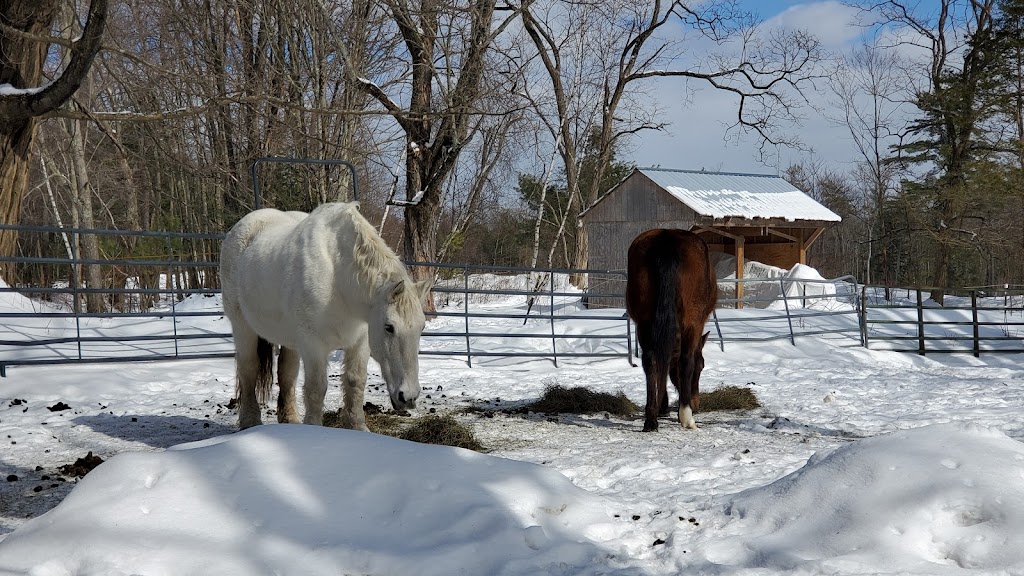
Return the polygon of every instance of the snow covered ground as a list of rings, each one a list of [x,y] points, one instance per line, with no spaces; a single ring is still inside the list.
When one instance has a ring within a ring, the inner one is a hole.
[[[458,412],[461,407],[510,407],[538,398],[551,383],[624,393],[642,406],[645,395],[642,370],[622,360],[561,359],[557,368],[548,360],[475,359],[471,369],[460,358],[422,358],[420,410],[453,411],[490,450],[486,455],[343,430],[270,424],[237,434],[232,410],[233,366],[229,359],[43,367],[11,367],[0,388],[0,574],[62,575],[75,574],[723,574],[1024,574],[1024,358],[1016,354],[927,357],[864,349],[849,337],[817,338],[708,346],[702,390],[731,385],[752,387],[765,407],[748,413],[698,413],[699,431],[684,431],[664,420],[659,433],[640,434],[642,422],[595,416],[513,416]],[[78,482],[58,470],[90,451],[107,461]],[[372,363],[367,401],[386,406],[379,373]],[[337,408],[341,397],[335,376],[327,404]],[[506,347],[551,345],[510,339]],[[585,323],[578,330],[600,329],[599,323]]]

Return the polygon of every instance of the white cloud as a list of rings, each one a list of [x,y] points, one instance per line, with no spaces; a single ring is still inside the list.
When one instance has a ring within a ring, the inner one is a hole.
[[[631,160],[641,166],[659,165],[666,168],[691,169],[754,173],[776,173],[776,166],[782,169],[791,164],[812,159],[820,159],[836,169],[845,170],[855,158],[847,128],[834,125],[821,113],[808,109],[803,112],[805,117],[800,126],[780,126],[781,131],[798,137],[814,153],[786,148],[769,150],[769,158],[760,158],[757,134],[739,134],[735,129],[729,130],[736,120],[738,101],[732,94],[696,84],[690,86],[697,89],[687,100],[682,80],[660,79],[652,84],[652,96],[663,109],[661,117],[670,125],[662,132],[643,132],[633,142]],[[827,106],[825,95],[808,93],[817,106]]]
[[[847,6],[836,0],[828,0],[823,2],[815,2],[795,5],[767,20],[763,26],[768,29],[777,28],[808,31],[815,35],[826,49],[841,49],[862,38],[866,30],[857,21],[859,9]]]
[[[659,165],[663,167],[768,173],[802,161],[820,160],[835,170],[846,171],[857,158],[847,127],[836,125],[829,117],[839,116],[831,107],[824,81],[819,83],[817,92],[809,86],[805,93],[812,105],[800,111],[803,118],[799,125],[779,125],[779,130],[788,135],[795,135],[811,152],[789,148],[768,151],[769,158],[762,158],[759,151],[760,142],[756,134],[741,134],[728,128],[736,122],[738,100],[731,95],[698,83],[690,83],[693,93],[687,96],[682,80],[660,79],[652,82],[651,95],[663,110],[662,119],[670,124],[665,131],[643,133],[634,141],[632,160],[642,166]],[[824,49],[836,55],[846,52],[861,44],[872,32],[857,24],[859,11],[836,0],[796,4],[766,20],[761,26],[761,31],[803,29],[818,37]]]

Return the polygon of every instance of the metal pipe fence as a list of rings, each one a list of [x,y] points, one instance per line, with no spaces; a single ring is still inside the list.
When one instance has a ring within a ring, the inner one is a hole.
[[[213,333],[203,325],[203,319],[223,316],[219,306],[201,306],[188,300],[215,300],[217,256],[222,235],[208,234],[13,225],[0,225],[0,229],[17,230],[22,253],[14,257],[0,257],[4,279],[18,279],[10,285],[0,285],[0,376],[6,376],[7,366],[225,357],[233,355],[229,334]],[[95,242],[100,258],[83,257],[81,247],[87,239]],[[101,284],[85,284],[85,277]]]
[[[0,225],[0,229],[18,230],[22,249],[18,257],[0,257],[1,279],[21,279],[11,285],[0,284],[0,377],[12,366],[232,357],[230,326],[221,309],[217,271],[221,234]],[[554,362],[576,358],[623,358],[632,365],[637,344],[624,309],[625,271],[547,269],[415,262],[408,265],[429,268],[437,280],[432,293],[436,306],[422,340],[422,355],[464,359],[470,367],[482,359],[535,358]],[[721,279],[719,305],[708,326],[722,351],[727,344],[787,340],[794,345],[802,338],[840,338],[853,344],[916,352],[956,352],[1023,351],[1024,319],[1024,290],[974,289],[954,298],[940,311],[915,300],[918,289],[904,289],[908,298],[881,299],[880,290],[859,286],[854,277],[830,279],[772,278]],[[80,247],[87,236],[96,238],[100,257],[85,258]],[[587,275],[589,289],[579,291],[568,282],[571,275]],[[744,298],[736,299],[728,284],[744,283]],[[916,348],[898,347],[900,340],[917,342]],[[971,346],[949,346],[959,340]]]
[[[20,282],[0,286],[0,377],[12,366],[233,357],[230,327],[221,310],[217,273],[219,245],[224,235],[166,232],[0,225],[0,229],[18,230],[23,244],[37,249],[14,257],[0,257],[6,276],[24,279]],[[587,311],[581,304],[598,292],[582,292],[567,285],[569,274],[596,272],[585,270],[536,269],[455,264],[413,263],[431,268],[439,279],[432,292],[439,306],[422,338],[422,355],[464,357],[471,366],[475,357],[548,358],[557,365],[561,358],[624,358],[631,362],[631,328],[621,310]],[[107,250],[98,258],[83,258],[78,247],[86,234],[100,237]],[[140,250],[132,253],[115,247],[126,246],[125,238],[147,238],[163,249],[159,256]],[[521,305],[488,310],[487,301],[521,300]],[[103,286],[84,284],[87,267],[93,267]],[[500,343],[509,338],[526,344],[512,349]],[[591,327],[581,332],[572,328],[572,322],[582,322]]]
[[[862,329],[860,325],[861,305],[856,278],[848,275],[832,279],[813,279],[788,277],[764,278],[718,279],[721,294],[723,285],[743,285],[744,298],[719,297],[717,308],[712,319],[722,351],[726,342],[760,342],[787,339],[795,346],[798,337],[825,336],[854,340],[863,345]],[[722,324],[736,325],[736,329],[723,331]],[[723,291],[727,294],[737,294],[735,289]]]
[[[585,309],[584,304],[592,298],[621,297],[621,295],[573,288],[568,281],[573,274],[619,275],[625,280],[624,272],[575,269],[508,267],[414,262],[409,265],[435,269],[434,276],[441,279],[432,287],[438,310],[429,316],[438,320],[430,324],[423,334],[426,344],[420,352],[424,355],[465,357],[470,368],[474,357],[549,358],[557,367],[559,358],[624,358],[632,365],[632,326],[621,309]],[[523,346],[516,350],[490,348],[506,337],[537,341],[533,346]],[[455,339],[465,346],[430,347],[431,339]],[[573,332],[573,322],[586,321],[591,327],[587,333]],[[487,307],[489,302],[504,305]]]
[[[970,353],[977,357],[984,353],[1024,353],[1024,289],[1017,287],[982,287],[957,291],[948,291],[942,306],[929,302],[925,295],[932,289],[920,287],[887,289],[874,288],[862,287],[864,342],[866,347],[899,352],[909,352],[925,355],[931,353]]]

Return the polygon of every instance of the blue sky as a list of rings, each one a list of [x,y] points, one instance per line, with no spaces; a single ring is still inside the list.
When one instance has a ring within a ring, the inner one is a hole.
[[[854,150],[846,129],[827,120],[829,109],[827,95],[810,95],[818,110],[806,109],[801,124],[784,126],[786,132],[796,135],[811,152],[782,148],[776,150],[769,165],[759,161],[758,141],[751,135],[726,140],[726,129],[735,119],[737,100],[725,93],[705,87],[706,83],[692,82],[688,85],[679,79],[661,79],[651,83],[651,93],[671,124],[664,132],[645,132],[633,141],[632,153],[624,156],[641,166],[659,165],[663,167],[757,173],[776,173],[775,163],[782,168],[800,161],[818,160],[837,170],[846,171],[852,166]],[[777,0],[741,0],[744,6],[760,15],[765,27],[800,28],[815,34],[829,52],[840,54],[861,43],[865,35],[864,30],[854,25],[855,11],[837,0],[817,1]],[[686,98],[687,87],[694,91]],[[822,82],[819,86],[823,92],[827,87]]]

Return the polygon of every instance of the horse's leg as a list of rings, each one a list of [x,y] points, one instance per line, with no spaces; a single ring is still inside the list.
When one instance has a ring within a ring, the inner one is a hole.
[[[649,432],[658,430],[658,416],[660,412],[659,402],[662,396],[667,394],[665,387],[667,378],[664,360],[655,357],[654,353],[649,348],[645,348],[642,353],[642,362],[646,378],[647,388],[647,400],[645,410],[645,420],[643,431]]]
[[[369,357],[369,346],[365,337],[359,342],[345,350],[343,362],[343,374],[342,381],[344,401],[343,414],[343,421],[346,427],[357,430],[368,431],[366,424],[363,406],[367,377],[367,365]]]
[[[329,352],[324,352],[318,349],[306,350],[301,352],[301,357],[304,373],[303,395],[305,412],[303,420],[304,424],[322,425],[324,400],[327,388],[327,361]]]
[[[680,424],[683,428],[698,429],[693,415],[692,400],[692,389],[691,385],[694,374],[694,363],[691,353],[685,352],[690,348],[684,337],[683,348],[684,352],[680,352],[677,368],[679,374],[678,381],[680,385],[678,388],[680,394],[678,414],[678,419]]]
[[[705,361],[703,355],[703,349],[710,334],[710,331],[703,333],[699,341],[697,350],[695,353],[695,360],[696,364],[693,371],[690,387],[691,391],[691,405],[694,411],[699,411],[700,398],[699,391],[699,381],[703,370],[705,366]]]
[[[297,412],[295,393],[295,387],[299,369],[299,354],[293,349],[281,346],[279,355],[278,366],[279,392],[277,410],[278,423],[297,423],[301,422]]]
[[[233,337],[235,346],[236,384],[236,397],[238,401],[238,408],[239,428],[243,429],[262,424],[260,407],[256,391],[258,378],[260,370],[260,362],[257,351],[259,336],[247,326],[237,326],[233,325]]]
[[[681,399],[683,395],[681,391],[680,384],[679,357],[677,352],[674,352],[667,368],[669,378],[679,397]],[[665,394],[662,401],[660,415],[667,416],[670,411],[666,385]]]

